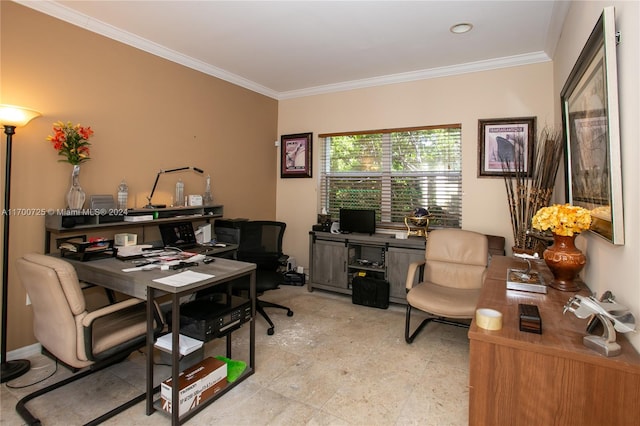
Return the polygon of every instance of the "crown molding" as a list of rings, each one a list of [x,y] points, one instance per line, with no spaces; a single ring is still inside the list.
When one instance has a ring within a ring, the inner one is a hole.
[[[277,100],[282,100],[371,87],[429,79],[531,64],[550,61],[550,57],[545,52],[537,52],[474,62],[463,64],[369,78],[319,86],[283,92],[278,92],[242,77],[175,51],[71,9],[52,0],[35,1],[31,0],[12,0],[17,3],[79,27],[190,68]]]
[[[201,61],[167,48],[163,46],[78,12],[54,1],[12,0],[16,3],[82,28],[146,52],[212,76],[275,99],[278,99],[278,92],[272,90],[254,82]]]
[[[551,61],[547,54],[543,52],[534,52],[536,53],[526,54],[480,61],[458,65],[435,68],[395,74],[371,78],[313,87],[309,88],[279,93],[278,99],[281,100],[357,89],[422,80],[437,78],[504,68]]]

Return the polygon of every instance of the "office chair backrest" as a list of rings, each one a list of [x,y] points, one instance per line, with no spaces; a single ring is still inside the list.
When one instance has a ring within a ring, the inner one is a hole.
[[[256,263],[258,269],[269,269],[274,270],[278,268],[282,254],[282,246],[283,238],[287,223],[274,221],[247,221],[240,224],[240,237],[237,255],[238,260],[254,263]]]
[[[439,229],[430,232],[425,253],[426,263],[424,280],[446,287],[467,288],[481,288],[484,278],[488,261],[488,240],[484,234],[460,229]]]
[[[85,300],[81,290],[76,272],[71,264],[56,258],[32,253],[16,261],[18,271],[23,285],[28,293],[33,307],[34,323],[34,335],[40,343],[58,358],[69,364],[79,368],[90,365],[84,353],[84,346],[80,347],[76,330],[81,328],[82,318],[87,315]]]

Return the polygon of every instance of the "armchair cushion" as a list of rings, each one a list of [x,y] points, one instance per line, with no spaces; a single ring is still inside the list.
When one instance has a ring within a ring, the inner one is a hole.
[[[464,289],[440,286],[435,284],[430,285],[419,285],[407,294],[407,302],[415,308],[429,313],[439,317],[444,317],[460,319],[470,318],[474,315],[478,298],[480,293],[480,289]]]
[[[488,242],[486,236],[475,232],[456,229],[443,229],[430,232],[425,254],[426,262],[424,276],[424,281],[447,287],[472,289],[481,287],[486,269],[488,257]]]

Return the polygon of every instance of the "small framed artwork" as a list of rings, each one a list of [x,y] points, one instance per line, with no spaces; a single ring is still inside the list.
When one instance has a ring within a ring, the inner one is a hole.
[[[478,177],[502,177],[511,173],[517,173],[530,177],[532,173],[533,157],[536,128],[536,117],[524,117],[520,118],[488,119],[478,120]]]
[[[312,133],[301,133],[299,134],[285,135],[281,136],[281,178],[308,178],[312,177],[311,163],[312,155]]]

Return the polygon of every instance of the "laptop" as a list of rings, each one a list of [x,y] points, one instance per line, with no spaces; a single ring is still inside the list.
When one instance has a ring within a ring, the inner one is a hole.
[[[176,222],[172,223],[158,224],[163,244],[166,247],[175,247],[185,251],[200,252],[207,251],[210,247],[203,246],[197,242],[192,222]]]

